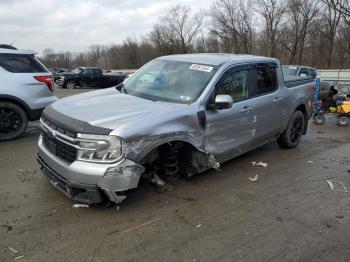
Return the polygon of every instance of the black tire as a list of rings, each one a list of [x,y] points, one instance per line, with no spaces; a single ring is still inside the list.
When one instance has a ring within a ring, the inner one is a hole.
[[[28,118],[24,110],[19,106],[13,103],[9,102],[0,102],[0,141],[5,141],[14,139],[22,135],[26,131],[28,124]]]
[[[325,122],[325,116],[322,114],[315,114],[313,117],[313,123],[319,125],[323,125]]]
[[[66,85],[64,85],[66,89],[74,89],[78,86],[77,85],[76,81],[72,80],[68,80],[65,84]]]
[[[280,136],[277,140],[278,143],[281,148],[288,148],[286,149],[294,148],[298,145],[302,136],[304,132],[306,121],[304,115],[301,111],[297,110],[293,114],[288,124],[288,126],[284,133],[280,135]]]
[[[344,127],[348,126],[350,121],[349,118],[350,117],[344,116],[339,116],[337,120],[337,125]]]

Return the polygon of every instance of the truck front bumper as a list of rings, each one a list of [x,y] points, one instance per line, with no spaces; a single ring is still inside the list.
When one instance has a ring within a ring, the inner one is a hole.
[[[54,186],[61,192],[74,201],[89,204],[100,203],[104,201],[104,196],[107,196],[110,201],[118,203],[125,199],[125,191],[132,189],[137,187],[140,177],[144,171],[144,167],[126,158],[116,163],[108,164],[93,163],[81,161],[76,161],[69,163],[61,159],[47,150],[43,144],[40,136],[38,144],[38,154],[37,159],[41,167],[43,174],[49,179],[50,183]]]

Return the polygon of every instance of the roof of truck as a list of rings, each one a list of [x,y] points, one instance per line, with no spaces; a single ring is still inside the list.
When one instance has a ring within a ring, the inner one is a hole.
[[[272,58],[259,56],[249,55],[233,54],[223,53],[198,53],[194,54],[184,54],[164,56],[157,58],[162,59],[180,61],[186,62],[199,63],[213,65],[221,65],[228,62],[234,63],[255,62],[276,62],[279,60]]]
[[[32,55],[36,54],[36,52],[29,50],[19,50],[4,48],[0,48],[0,54],[5,54],[3,53],[10,54],[28,54]]]

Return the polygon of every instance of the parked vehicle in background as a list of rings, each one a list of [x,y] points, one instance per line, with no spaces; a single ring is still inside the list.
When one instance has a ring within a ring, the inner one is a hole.
[[[58,99],[54,96],[53,78],[51,74],[45,66],[37,59],[32,51],[27,51],[4,48],[0,48],[0,141],[10,140],[18,137],[24,133],[27,127],[28,121],[33,121],[39,119],[44,108],[49,104]]]
[[[315,68],[297,65],[283,65],[282,67],[283,73],[285,77],[291,76],[306,77],[317,78],[315,77],[319,74]],[[330,89],[335,87],[336,86],[336,82],[332,81],[326,81],[322,79],[321,80],[319,98],[321,100],[327,99],[329,97]]]
[[[50,69],[48,70],[52,73],[54,81],[55,82],[60,79],[60,75],[62,75],[70,72],[70,70],[68,69],[52,68],[54,69]]]
[[[95,67],[79,67],[66,74],[60,74],[60,78],[56,82],[58,85],[64,88],[73,89],[77,87],[94,87],[103,88],[115,86],[123,82],[127,75],[122,73],[114,74],[103,74],[102,69]]]
[[[75,201],[87,203],[100,203],[107,200],[118,203],[124,199],[126,191],[136,188],[142,176],[163,191],[172,187],[169,183],[180,176],[189,177],[211,168],[218,169],[223,162],[275,140],[284,148],[295,148],[307,130],[307,124],[311,114],[311,106],[312,92],[315,86],[312,78],[300,78],[284,81],[280,64],[277,59],[243,55],[217,54],[187,54],[161,57],[153,60],[145,65],[126,81],[117,87],[77,95],[59,100],[45,109],[41,121],[43,131],[38,143],[38,160],[45,175],[57,189]]]
[[[315,68],[303,66],[295,65],[283,65],[282,68],[284,76],[294,76],[309,77],[316,78],[317,74],[317,70]]]

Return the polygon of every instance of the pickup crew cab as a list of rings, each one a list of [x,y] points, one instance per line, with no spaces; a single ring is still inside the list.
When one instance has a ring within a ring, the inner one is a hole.
[[[102,69],[95,67],[78,67],[70,72],[62,74],[60,74],[59,78],[55,83],[64,88],[73,89],[77,87],[77,86],[82,87],[94,87],[103,88],[115,86],[123,82],[126,77],[126,75],[122,73],[114,74],[103,74]]]
[[[243,55],[219,54],[188,54],[159,57],[146,64],[130,78],[116,88],[105,89],[64,98],[46,108],[41,119],[43,131],[38,143],[38,160],[45,175],[56,188],[75,201],[87,203],[101,203],[107,199],[116,203],[123,200],[127,191],[137,187],[141,177],[145,178],[163,190],[171,187],[170,182],[182,175],[189,177],[211,168],[218,169],[221,163],[276,139],[280,147],[293,148],[297,146],[302,136],[306,133],[308,120],[311,115],[311,102],[314,85],[313,79],[303,78],[294,78],[285,83],[279,61],[271,58]]]

